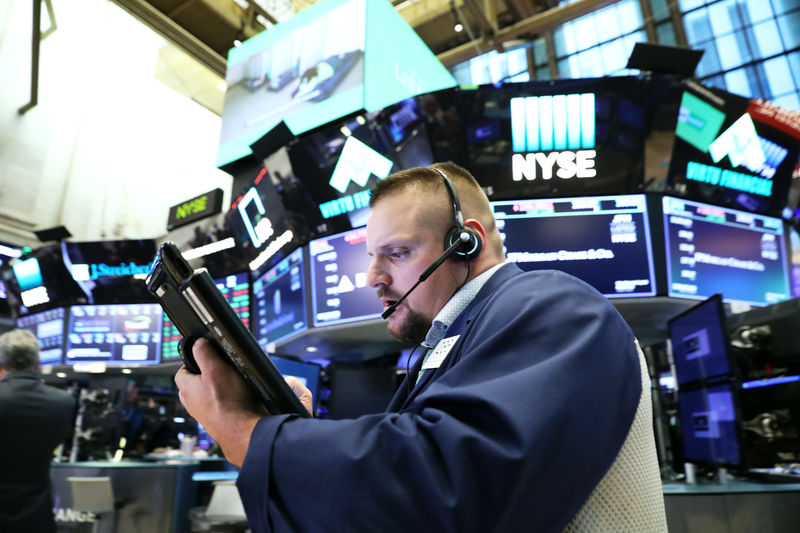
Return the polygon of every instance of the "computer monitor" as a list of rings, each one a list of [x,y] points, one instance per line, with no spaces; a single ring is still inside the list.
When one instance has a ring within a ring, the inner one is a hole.
[[[516,263],[524,270],[554,269],[563,271],[585,281],[609,298],[655,296],[656,282],[648,215],[645,196],[640,194],[605,196],[499,201],[491,203],[503,241],[507,260]]]
[[[65,363],[69,364],[99,362],[109,365],[145,365],[156,364],[160,362],[162,336],[162,307],[158,304],[138,304],[96,305],[77,305],[70,308],[68,324]]]
[[[668,330],[678,384],[682,385],[693,382],[712,379],[731,375],[733,370],[731,362],[728,341],[728,336],[725,325],[725,315],[721,295],[717,294],[668,320]]]
[[[40,350],[40,364],[61,364],[63,359],[65,320],[65,310],[61,307],[18,317],[16,323],[18,328],[29,331],[34,334],[39,342]]]
[[[366,249],[366,228],[361,228],[314,240],[309,243],[313,324],[315,327],[377,318],[383,310],[383,305],[377,297],[375,290],[367,285],[367,272],[370,262]]]
[[[784,224],[782,219],[666,196],[662,200],[666,255],[668,296],[702,300],[720,292],[726,302],[740,302],[755,306],[764,306],[790,298]]]
[[[316,412],[318,403],[320,376],[322,367],[318,364],[310,362],[296,360],[278,356],[271,356],[270,359],[277,369],[284,377],[289,376],[296,377],[304,386],[310,390],[313,396],[313,411]]]
[[[681,424],[684,461],[716,466],[739,467],[743,464],[738,413],[738,405],[734,385],[730,382],[686,390],[678,390],[678,408]]]
[[[250,318],[249,274],[245,271],[213,279],[216,285],[225,299],[232,307],[245,326],[249,328]],[[178,350],[178,344],[182,336],[165,312],[163,318],[162,362],[178,361],[180,357]]]
[[[298,248],[253,282],[253,333],[259,345],[266,351],[268,344],[278,342],[292,335],[306,330],[308,326],[303,248]]]

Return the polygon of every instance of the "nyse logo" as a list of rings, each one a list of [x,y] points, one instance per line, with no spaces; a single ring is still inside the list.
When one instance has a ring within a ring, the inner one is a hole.
[[[362,187],[366,186],[368,180],[371,174],[375,174],[380,179],[385,178],[389,173],[393,165],[392,161],[386,158],[359,140],[351,136],[347,138],[343,149],[330,180],[329,185],[341,193],[345,193],[351,180]]]
[[[562,179],[577,178],[590,178],[595,176],[594,159],[596,155],[595,147],[595,95],[590,93],[565,95],[520,97],[511,99],[512,146],[515,153],[512,157],[512,177],[514,181],[532,180],[538,177],[547,180],[555,175]]]

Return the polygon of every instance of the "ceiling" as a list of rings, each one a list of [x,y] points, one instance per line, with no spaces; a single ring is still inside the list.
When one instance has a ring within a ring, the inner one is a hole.
[[[236,40],[242,41],[310,6],[318,0],[113,0],[121,7],[165,37],[169,43],[161,53],[156,75],[160,80],[220,115],[225,91],[223,82],[227,53]],[[564,6],[557,6],[559,0],[391,0],[395,8],[443,63],[449,67],[494,49],[502,51],[505,44],[530,39],[567,21],[613,3],[618,0],[578,0]],[[464,31],[455,32],[456,17],[464,25]]]

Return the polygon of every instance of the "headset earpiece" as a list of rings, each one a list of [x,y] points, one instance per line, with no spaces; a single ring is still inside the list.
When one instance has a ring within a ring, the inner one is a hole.
[[[480,253],[482,246],[482,241],[479,234],[471,228],[465,226],[460,229],[458,227],[454,227],[447,233],[444,246],[446,250],[458,240],[461,239],[464,243],[452,254],[452,258],[466,261],[470,261],[476,258]],[[466,239],[462,236],[466,234]]]

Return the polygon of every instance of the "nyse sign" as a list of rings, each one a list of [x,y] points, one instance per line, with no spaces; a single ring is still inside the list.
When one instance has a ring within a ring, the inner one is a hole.
[[[595,162],[596,150],[583,150],[571,151],[567,150],[558,152],[541,152],[512,155],[512,177],[514,181],[521,181],[523,178],[530,181],[539,178],[546,180],[551,179],[554,175],[562,179],[579,178],[591,178],[596,176]]]

